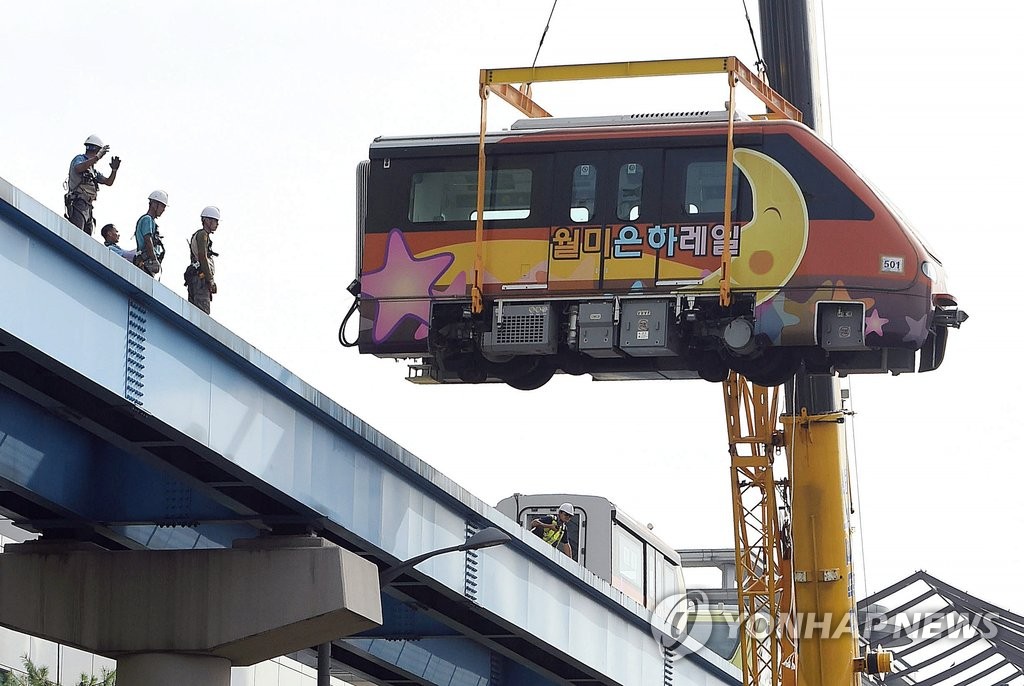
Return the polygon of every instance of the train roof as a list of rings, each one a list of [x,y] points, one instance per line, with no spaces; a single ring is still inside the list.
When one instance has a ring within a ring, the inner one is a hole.
[[[677,130],[681,127],[697,129],[704,127],[719,128],[729,120],[727,111],[696,110],[690,111],[578,117],[521,119],[513,123],[509,129],[487,132],[484,142],[491,144],[514,137],[518,138],[554,132],[565,132],[594,133],[611,128],[622,129],[634,128],[638,131],[650,130],[656,127],[670,127]],[[390,136],[378,136],[370,146],[371,153],[386,150],[409,149],[445,146],[475,146],[479,144],[479,133]],[[734,118],[735,122],[746,124],[754,123],[763,124],[804,126],[791,120],[755,120],[745,114],[737,113]]]

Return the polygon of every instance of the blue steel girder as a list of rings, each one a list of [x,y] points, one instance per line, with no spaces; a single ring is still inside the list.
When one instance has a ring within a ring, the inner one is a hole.
[[[465,598],[431,599],[424,602],[424,592],[429,592],[416,582],[406,581],[382,595],[383,622],[381,626],[362,633],[357,637],[337,641],[334,648],[335,659],[376,679],[392,684],[396,673],[419,684],[478,683],[496,686],[541,686],[564,683],[598,683],[579,670],[567,670],[565,665],[553,665],[553,672],[546,668],[543,648],[526,645],[510,630],[501,628],[496,622],[475,616]],[[401,592],[416,588],[418,601]],[[519,642],[515,649],[508,644],[513,641]],[[414,667],[422,664],[423,670]]]
[[[384,678],[392,684],[398,679],[388,678],[388,674],[397,674],[401,679],[424,686],[554,686],[562,682],[549,680],[513,661],[482,648],[468,639],[460,637],[396,640],[356,637],[337,641],[332,650],[332,658],[377,679]]]
[[[224,547],[239,538],[253,537],[272,520],[224,493],[246,487],[242,481],[196,455],[176,433],[139,409],[136,405],[101,388],[10,337],[0,333],[0,506],[21,528],[66,538],[84,538],[115,547]],[[157,531],[167,527],[188,527],[191,531]],[[35,507],[23,505],[27,498]]]
[[[60,504],[61,509],[81,520],[121,524],[157,522],[169,525],[215,520],[237,519],[238,515],[222,505],[212,501],[170,473],[162,473],[147,462],[133,457],[117,447],[4,387],[0,387],[0,481],[11,487],[17,486],[37,499]]]
[[[200,529],[242,523],[252,528],[307,527],[384,565],[464,542],[469,531],[493,523],[512,535],[511,545],[431,558],[398,580],[391,593],[419,607],[466,639],[450,645],[479,645],[559,684],[662,684],[669,673],[680,683],[736,683],[735,671],[718,659],[693,656],[672,663],[653,636],[651,613],[517,525],[311,387],[160,284],[0,178],[0,342],[0,383],[16,393],[0,399],[12,411],[30,412],[16,400],[24,398],[113,447],[83,449],[69,469],[82,474],[108,454],[140,463],[129,470],[152,497],[163,477],[177,482],[193,499],[188,514],[202,513]],[[48,502],[77,517],[119,513],[129,518],[114,524],[139,544],[187,548],[190,534],[152,536],[166,508],[147,503],[97,504],[102,490],[46,487],[9,467],[1,476],[30,498]],[[46,447],[43,430],[19,434],[32,450]],[[58,473],[61,456],[45,448],[47,473]],[[20,358],[46,371],[37,376],[20,373]],[[67,394],[47,373],[78,390]],[[67,428],[63,435],[90,442]],[[99,401],[102,411],[91,410],[90,399]]]
[[[467,684],[474,686],[546,686],[567,683],[545,679],[522,664],[492,652],[488,653],[458,635],[445,638],[400,639],[393,640],[361,637],[339,640],[332,644],[330,669],[332,675],[349,681],[366,680],[382,685],[421,686],[461,686]],[[317,650],[311,649],[288,656],[310,667],[317,666]]]

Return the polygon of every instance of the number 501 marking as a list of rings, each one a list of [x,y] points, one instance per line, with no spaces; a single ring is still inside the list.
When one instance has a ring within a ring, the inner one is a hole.
[[[898,273],[902,274],[904,271],[904,257],[881,256],[881,272],[886,273]]]

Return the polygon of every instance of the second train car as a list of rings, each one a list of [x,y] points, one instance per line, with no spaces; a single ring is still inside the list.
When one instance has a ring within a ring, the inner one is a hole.
[[[663,600],[686,594],[679,555],[675,550],[646,527],[622,512],[608,499],[600,496],[568,494],[516,494],[500,501],[495,507],[502,513],[527,528],[533,519],[543,515],[555,515],[560,503],[573,503],[575,513],[566,530],[576,561],[640,604],[653,611]]]
[[[418,358],[410,378],[420,382],[455,383],[503,382],[521,389],[539,388],[556,373],[591,374],[595,379],[698,378],[720,382],[732,368],[764,386],[782,383],[802,364],[812,373],[929,372],[942,362],[949,330],[967,318],[947,289],[943,265],[898,213],[811,130],[796,121],[738,118],[734,123],[735,165],[730,227],[725,227],[727,116],[704,112],[672,115],[523,120],[509,130],[486,135],[483,241],[476,241],[478,135],[377,138],[358,171],[359,351],[383,357]],[[731,256],[731,303],[722,307],[719,292],[724,250]],[[483,310],[475,313],[470,300],[479,251]]]

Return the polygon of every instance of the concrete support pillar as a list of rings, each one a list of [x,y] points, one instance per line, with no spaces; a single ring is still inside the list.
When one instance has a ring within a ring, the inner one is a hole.
[[[116,669],[118,686],[181,686],[185,684],[201,684],[205,686],[230,686],[231,676],[231,662],[225,658],[208,656],[161,653],[151,653],[125,656],[118,659]]]
[[[231,665],[245,666],[373,628],[383,623],[377,565],[322,539],[310,537],[281,537],[238,542],[233,549],[173,551],[108,551],[46,541],[9,545],[0,556],[0,625],[118,660],[118,683],[122,686],[201,684],[208,686],[229,686]]]

